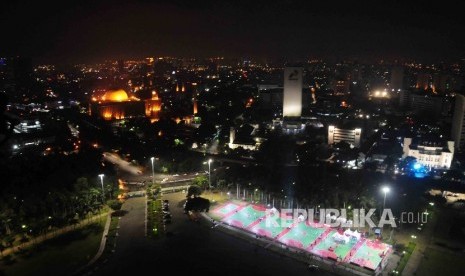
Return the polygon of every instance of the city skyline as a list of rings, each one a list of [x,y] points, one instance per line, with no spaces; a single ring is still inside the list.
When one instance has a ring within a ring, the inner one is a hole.
[[[425,62],[447,61],[461,59],[465,51],[464,38],[460,36],[465,27],[458,8],[451,4],[445,3],[433,9],[422,4],[393,2],[383,4],[363,3],[307,3],[303,1],[255,1],[251,3],[243,1],[198,1],[194,3],[184,3],[180,1],[140,1],[101,1],[97,4],[87,1],[52,6],[42,3],[29,3],[21,1],[17,3],[4,3],[0,13],[2,32],[6,38],[0,48],[0,55],[30,57],[37,63],[68,63],[95,62],[107,59],[128,59],[149,56],[180,56],[195,57],[216,56],[273,59],[325,58],[365,60],[382,59],[417,59]]]
[[[125,275],[169,270],[175,274],[265,275],[397,275],[463,275],[465,254],[465,38],[465,18],[460,5],[449,1],[432,4],[397,1],[357,1],[351,2],[287,0],[275,1],[88,0],[51,3],[47,1],[1,1],[0,7],[0,180],[0,275]]]

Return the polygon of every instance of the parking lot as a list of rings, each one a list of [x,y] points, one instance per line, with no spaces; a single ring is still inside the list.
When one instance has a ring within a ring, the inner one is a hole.
[[[228,235],[214,227],[209,226],[210,222],[202,219],[196,220],[191,216],[184,214],[183,205],[185,198],[185,194],[178,192],[163,195],[163,200],[169,200],[169,211],[171,215],[171,223],[166,224],[165,235],[155,240],[145,237],[143,233],[144,197],[130,198],[122,207],[129,212],[120,221],[120,232],[114,254],[102,265],[91,274],[96,275],[122,275],[140,273],[144,273],[148,270],[153,272],[166,271],[175,275],[182,273],[213,273],[217,275],[281,275],[332,275],[321,271],[309,271],[306,264],[257,246],[249,241]],[[138,223],[132,219],[137,217]]]

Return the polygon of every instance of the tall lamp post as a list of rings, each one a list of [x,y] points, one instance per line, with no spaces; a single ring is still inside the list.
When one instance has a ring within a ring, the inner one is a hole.
[[[385,185],[382,189],[382,190],[384,193],[383,208],[384,210],[385,206],[386,196],[387,194],[390,190],[390,188],[386,186]]]
[[[102,190],[102,198],[104,204],[105,195],[104,197],[104,187],[103,180],[104,174],[99,174],[98,176],[100,177]]]
[[[208,172],[209,176],[209,187],[211,190],[211,167],[212,159],[209,159],[208,162],[209,174]]]
[[[388,192],[389,194],[390,188],[388,186],[384,186],[383,185],[382,190],[384,194],[383,207],[383,212],[385,208],[386,196]],[[393,229],[391,229],[391,232],[389,240],[391,240],[392,236]],[[384,225],[382,226],[383,234],[384,236]]]
[[[155,157],[151,157],[150,159],[151,159],[152,176],[152,185],[154,185],[154,163]]]

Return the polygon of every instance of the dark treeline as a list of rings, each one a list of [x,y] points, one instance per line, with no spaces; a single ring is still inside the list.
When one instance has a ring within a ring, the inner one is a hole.
[[[102,206],[102,192],[100,183],[97,175],[103,172],[101,165],[101,153],[94,151],[84,151],[77,154],[41,156],[35,154],[15,156],[10,159],[0,159],[0,234],[2,246],[10,246],[16,238],[27,239],[48,231],[54,228],[76,223],[90,213],[96,213]],[[113,191],[113,184],[107,185],[111,177],[106,177],[108,194]],[[104,171],[108,176],[112,174],[111,168]]]

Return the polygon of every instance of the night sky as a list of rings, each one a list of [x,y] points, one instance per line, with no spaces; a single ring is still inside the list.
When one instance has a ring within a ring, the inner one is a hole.
[[[126,59],[166,55],[190,57],[215,56],[260,58],[264,59],[285,58],[324,58],[379,59],[413,58],[422,61],[456,60],[465,56],[465,17],[459,1],[438,1],[433,4],[417,1],[408,1],[345,1],[343,5],[335,1],[251,1],[178,0],[170,1],[116,1],[70,1],[62,0],[59,5],[50,4],[46,1],[17,1],[0,3],[0,22],[1,33],[0,46],[0,56],[20,55],[33,58],[34,62],[52,62],[56,63],[101,61],[110,58]]]

